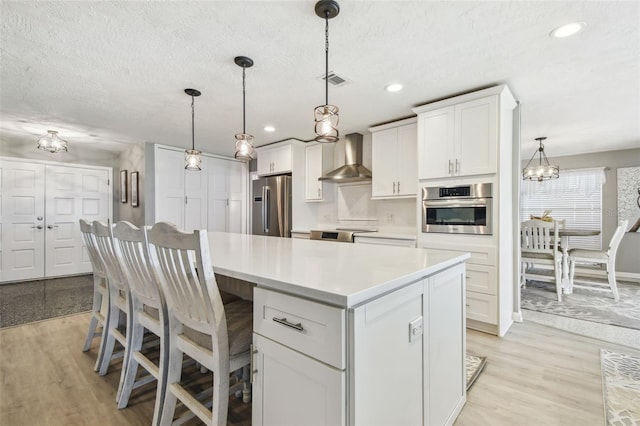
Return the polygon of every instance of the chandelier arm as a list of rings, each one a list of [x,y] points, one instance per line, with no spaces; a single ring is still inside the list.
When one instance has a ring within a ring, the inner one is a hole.
[[[535,156],[538,151],[536,149],[533,154],[529,161],[525,167],[525,169],[527,169],[533,160]]]
[[[551,165],[550,164],[545,152],[544,151],[544,147],[542,147],[541,156],[542,157],[544,157],[546,167],[547,166]]]

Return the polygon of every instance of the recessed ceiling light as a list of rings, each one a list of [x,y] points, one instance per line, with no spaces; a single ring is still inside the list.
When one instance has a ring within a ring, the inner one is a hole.
[[[275,131],[275,127],[268,125],[264,127],[264,131],[269,132],[273,132]]]
[[[391,92],[397,92],[401,90],[402,90],[403,86],[401,84],[397,83],[394,83],[387,85],[385,88],[386,91]]]
[[[587,24],[584,22],[575,22],[563,25],[553,30],[549,35],[556,38],[563,38],[568,37],[577,33],[583,29]]]

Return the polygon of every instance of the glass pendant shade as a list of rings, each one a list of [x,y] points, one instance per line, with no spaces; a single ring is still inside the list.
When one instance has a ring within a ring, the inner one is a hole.
[[[236,140],[235,147],[236,151],[235,154],[235,158],[239,160],[248,161],[252,160],[254,157],[255,150],[252,144],[254,138],[251,134],[240,133],[235,135]]]
[[[190,150],[185,150],[185,170],[200,171],[201,169],[201,151],[192,149]]]
[[[555,179],[559,178],[559,166],[555,165],[550,165],[548,160],[544,151],[544,146],[541,142],[547,138],[545,137],[535,138],[539,143],[539,147],[535,152],[522,172],[523,180],[535,180],[539,181]],[[535,157],[537,152],[538,154],[539,160],[537,165],[531,164]]]
[[[315,141],[322,143],[334,143],[338,141],[339,137],[338,127],[339,119],[339,107],[332,105],[323,105],[315,108],[314,112],[315,120],[315,135],[316,133]]]
[[[195,97],[200,96],[201,92],[196,89],[189,88],[184,90],[187,95],[191,96],[192,124],[192,148],[185,150],[185,169],[193,171],[201,171],[201,151],[195,149],[195,110],[194,101]]]
[[[53,153],[62,152],[60,151],[68,152],[68,145],[67,141],[60,139],[57,131],[48,130],[46,135],[39,139],[37,144],[37,148]]]

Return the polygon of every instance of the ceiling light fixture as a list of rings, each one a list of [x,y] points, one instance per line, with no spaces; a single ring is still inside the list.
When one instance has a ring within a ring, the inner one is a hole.
[[[563,25],[551,31],[550,36],[557,38],[563,38],[571,36],[579,32],[586,26],[586,22],[575,22]]]
[[[201,151],[195,150],[194,143],[194,98],[201,95],[201,92],[195,89],[185,89],[184,92],[192,98],[191,104],[192,114],[192,148],[185,150],[185,170],[201,171],[200,163],[201,165]]]
[[[46,135],[40,138],[37,143],[37,148],[47,151],[51,153],[55,153],[63,151],[66,152],[68,151],[68,145],[67,141],[63,140],[58,137],[58,131],[48,130]]]
[[[559,166],[554,165],[550,165],[546,155],[544,152],[544,146],[542,142],[548,138],[544,137],[539,137],[534,140],[539,141],[539,148],[534,153],[526,166],[523,170],[523,180],[535,180],[540,181],[560,178],[559,177]],[[539,165],[530,165],[538,152],[539,160]]]
[[[386,91],[391,92],[397,92],[402,90],[403,88],[403,86],[401,84],[397,83],[394,83],[387,85],[385,88]]]
[[[236,141],[235,147],[236,149],[235,158],[244,161],[251,161],[254,157],[255,150],[252,143],[255,137],[246,133],[246,108],[245,104],[246,90],[246,78],[245,74],[246,68],[252,67],[254,63],[252,59],[244,56],[239,56],[234,58],[235,63],[242,68],[242,83],[243,105],[243,132],[235,135]]]
[[[264,127],[264,131],[269,132],[273,132],[275,131],[275,127],[268,125]]]
[[[315,5],[315,11],[316,15],[325,20],[325,105],[318,106],[314,109],[315,127],[315,141],[323,143],[334,143],[338,141],[339,137],[339,133],[337,128],[339,120],[339,107],[329,104],[328,95],[328,85],[329,81],[328,77],[329,71],[328,63],[329,51],[329,20],[337,16],[340,10],[338,3],[333,0],[320,0]]]

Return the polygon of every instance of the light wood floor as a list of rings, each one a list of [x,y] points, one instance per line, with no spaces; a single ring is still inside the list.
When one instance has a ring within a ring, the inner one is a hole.
[[[640,355],[638,351],[591,339],[533,323],[514,324],[509,333],[502,339],[469,329],[467,349],[471,353],[488,357],[487,367],[468,393],[468,401],[455,425],[602,425],[604,421],[600,369],[599,348],[606,348]],[[87,313],[0,330],[0,426],[33,425],[147,425],[151,421],[154,399],[154,387],[135,390],[128,409],[118,410],[114,401],[120,370],[114,367],[107,376],[101,377],[93,372],[97,340],[87,354],[81,351],[89,318]],[[231,424],[249,424],[248,410],[240,404],[232,404],[230,416]]]

